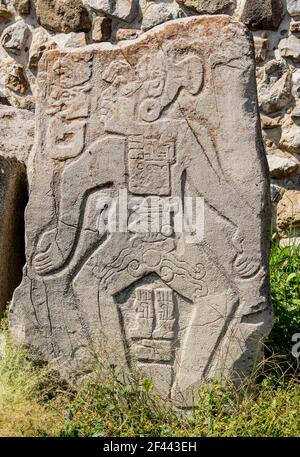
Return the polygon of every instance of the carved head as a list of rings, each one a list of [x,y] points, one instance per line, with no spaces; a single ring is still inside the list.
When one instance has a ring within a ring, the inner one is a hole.
[[[64,56],[56,61],[53,67],[53,74],[55,78],[56,84],[60,86],[63,89],[69,89],[73,87],[82,85],[90,79],[92,71],[91,66],[88,62],[88,58],[79,56],[78,58],[74,57]]]
[[[102,93],[100,103],[101,114],[106,117],[103,122],[125,116],[134,118],[136,112],[139,119],[146,122],[153,122],[159,118],[163,110],[174,101],[182,90],[186,90],[191,94],[195,95],[200,91],[203,81],[203,66],[199,56],[189,42],[180,41],[167,45],[158,50],[154,54],[147,49],[142,48],[139,56],[133,64],[123,61],[114,62],[102,73],[102,79],[110,85]],[[121,105],[126,107],[121,114]],[[119,102],[122,97],[122,103]]]
[[[159,118],[163,109],[171,104],[176,98],[181,90],[185,90],[194,95],[200,91],[203,81],[203,66],[200,58],[191,47],[191,45],[183,40],[178,40],[178,42],[163,46],[155,55],[146,55],[140,59],[137,65],[137,73],[143,84],[142,95],[139,112],[141,119],[147,122],[153,122]]]

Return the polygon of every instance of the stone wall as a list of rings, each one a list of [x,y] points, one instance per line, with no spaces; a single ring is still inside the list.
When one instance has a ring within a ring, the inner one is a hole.
[[[244,22],[253,33],[256,53],[258,93],[264,140],[266,148],[272,181],[272,193],[274,205],[274,228],[276,225],[284,245],[292,223],[292,236],[300,241],[300,213],[300,22],[300,1],[296,0],[136,0],[118,0],[114,3],[107,0],[1,0],[0,9],[0,31],[1,35],[0,58],[0,104],[35,111],[37,65],[44,51],[56,48],[80,47],[88,44],[106,41],[116,42],[135,38],[149,29],[163,22],[182,17],[203,14],[229,14],[234,15]]]

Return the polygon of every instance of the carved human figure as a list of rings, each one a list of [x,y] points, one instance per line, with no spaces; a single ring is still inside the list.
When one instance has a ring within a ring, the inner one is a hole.
[[[47,360],[54,360],[67,371],[88,373],[94,362],[85,363],[87,354],[97,355],[105,342],[107,360],[115,364],[118,354],[125,368],[141,367],[164,384],[166,394],[176,398],[176,391],[183,392],[216,374],[223,363],[222,354],[232,358],[225,366],[231,369],[253,361],[259,338],[267,333],[270,322],[267,280],[267,188],[263,149],[258,128],[254,69],[249,38],[242,26],[225,16],[212,18],[194,17],[168,23],[144,34],[137,40],[116,45],[106,43],[80,50],[50,51],[41,60],[36,147],[32,157],[33,170],[27,214],[27,263],[22,284],[16,293],[12,312],[15,330]],[[123,230],[108,230],[100,222],[117,210],[114,204],[105,206],[106,197],[120,198],[127,191],[129,199],[144,198],[144,203],[138,212],[130,205]],[[184,203],[187,196],[203,201],[205,221],[203,233],[189,233],[188,226],[195,225]],[[173,207],[171,217],[155,201],[178,198],[179,203]],[[180,215],[188,224],[179,229],[177,223]],[[238,338],[230,338],[237,328]],[[152,230],[141,231],[143,224]]]
[[[56,227],[42,234],[38,244],[34,260],[34,268],[39,275],[46,275],[63,269],[74,252],[80,228],[80,212],[87,195],[86,191],[112,185],[122,188],[126,188],[126,174],[129,173],[129,190],[134,194],[162,195],[181,194],[182,182],[171,182],[171,167],[177,159],[176,174],[184,177],[196,194],[203,196],[205,201],[231,222],[235,230],[232,242],[237,252],[234,267],[239,276],[247,278],[259,270],[259,262],[243,247],[244,229],[248,226],[244,215],[239,220],[239,213],[231,198],[232,193],[238,191],[218,167],[216,152],[208,126],[193,118],[174,118],[174,109],[177,116],[182,110],[178,99],[181,91],[186,91],[195,96],[199,93],[203,83],[203,66],[200,58],[184,41],[177,42],[179,58],[174,56],[174,48],[158,51],[154,61],[149,54],[141,58],[134,69],[126,61],[112,63],[103,74],[103,80],[109,84],[101,95],[99,101],[99,109],[102,116],[103,134],[81,154],[79,132],[74,138],[73,154],[65,153],[66,145],[62,146],[62,155],[60,160],[80,155],[79,159],[66,167],[61,180],[59,210]],[[198,170],[205,166],[207,172],[199,183]],[[58,157],[52,143],[50,153],[53,158]],[[68,80],[63,72],[63,81]],[[129,170],[125,170],[127,159]],[[219,207],[222,194],[222,208]],[[83,189],[81,182],[86,183]]]

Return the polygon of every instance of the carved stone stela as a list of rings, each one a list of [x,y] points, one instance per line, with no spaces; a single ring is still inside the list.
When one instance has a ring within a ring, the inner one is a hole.
[[[66,51],[51,51],[45,55],[39,66],[39,98],[33,175],[26,217],[27,262],[22,283],[15,293],[10,313],[11,330],[18,341],[25,343],[42,359],[55,362],[66,376],[91,371],[96,353],[105,352],[105,358],[128,369],[138,369],[151,376],[157,389],[166,396],[188,402],[188,393],[206,379],[225,374],[244,375],[261,351],[261,339],[269,332],[272,320],[267,283],[268,232],[269,214],[267,167],[258,125],[252,44],[243,26],[226,16],[204,17],[177,20],[157,27],[138,39],[116,45],[106,44]],[[145,197],[144,219],[152,220],[146,203],[159,198],[200,198],[204,200],[204,237],[191,241],[185,229],[177,231],[172,218],[169,226],[143,233],[130,223],[127,230],[98,230],[99,201],[109,195],[117,199],[124,190],[131,197]]]

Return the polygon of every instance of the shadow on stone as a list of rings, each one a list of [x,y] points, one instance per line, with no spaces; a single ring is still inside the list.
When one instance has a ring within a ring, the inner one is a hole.
[[[24,212],[28,199],[27,182],[26,177],[25,166],[16,160],[12,159],[6,159],[0,156],[0,319],[2,316],[7,304],[11,299],[14,291],[21,281],[22,277],[22,268],[25,263]]]

